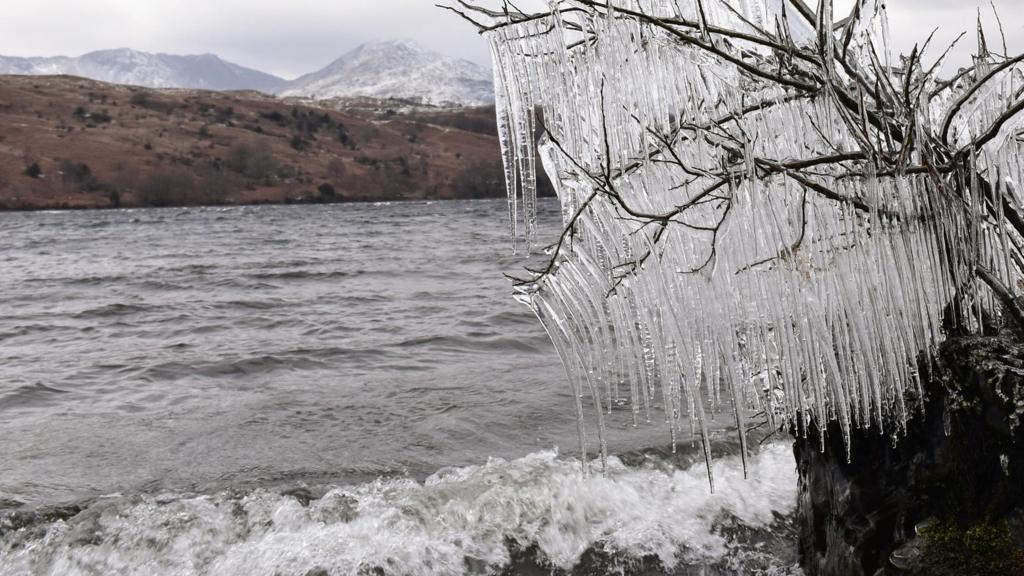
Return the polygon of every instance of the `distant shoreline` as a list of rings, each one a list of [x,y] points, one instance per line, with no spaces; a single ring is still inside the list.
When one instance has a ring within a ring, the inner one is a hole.
[[[110,84],[69,76],[0,76],[0,211],[244,205],[491,198],[504,196],[504,175],[493,107],[437,108],[396,100],[293,102],[253,93],[231,93],[194,90],[158,90]],[[541,188],[550,194],[550,184]]]
[[[5,214],[35,212],[97,212],[148,210],[167,210],[221,208],[269,207],[286,206],[319,206],[409,203],[456,202],[475,201],[497,201],[507,199],[503,190],[500,195],[469,198],[423,198],[419,199],[409,198],[399,198],[323,200],[312,199],[276,202],[266,201],[262,202],[180,205],[148,206],[144,205],[134,206],[122,206],[52,207],[35,207],[27,206],[16,208],[5,208],[0,205],[0,215]]]

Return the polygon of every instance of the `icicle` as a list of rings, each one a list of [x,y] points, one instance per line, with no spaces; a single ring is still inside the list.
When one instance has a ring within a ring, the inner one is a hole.
[[[491,41],[491,50],[494,63],[495,91],[497,123],[498,132],[506,183],[508,201],[510,233],[512,241],[513,254],[516,250],[517,228],[517,174],[513,147],[511,141],[511,114],[510,110],[511,102],[505,78],[505,68],[500,64],[505,61],[500,52],[501,43],[499,38],[492,36]]]
[[[491,29],[499,128],[513,234],[531,243],[535,228],[535,111],[542,114],[547,131],[538,153],[560,199],[564,221],[576,225],[572,240],[553,256],[557,265],[522,297],[536,311],[562,359],[573,394],[583,458],[587,449],[585,401],[593,404],[603,459],[606,417],[624,401],[635,423],[665,421],[673,446],[684,439],[688,416],[691,445],[699,442],[711,472],[713,416],[731,411],[744,455],[747,451],[746,422],[758,405],[772,426],[785,426],[804,436],[835,421],[847,442],[855,429],[873,427],[896,436],[910,416],[905,396],[922,388],[917,360],[930,357],[941,342],[946,308],[957,308],[968,330],[999,313],[991,291],[973,278],[980,263],[1010,286],[1024,278],[1024,237],[1003,222],[1007,209],[1022,210],[1019,121],[1007,122],[1004,134],[976,150],[967,146],[1019,97],[1022,67],[1013,65],[976,93],[965,96],[950,121],[952,144],[963,148],[971,176],[966,197],[953,198],[928,175],[908,171],[887,174],[868,160],[858,178],[827,177],[828,165],[801,174],[812,183],[799,182],[785,169],[772,175],[769,160],[788,161],[889,145],[863,114],[854,116],[827,91],[794,101],[790,90],[750,77],[735,61],[762,65],[766,51],[749,42],[716,41],[715,29],[775,25],[796,42],[816,40],[836,87],[849,79],[832,57],[840,48],[833,25],[832,0],[820,0],[816,27],[800,22],[776,3],[759,0],[624,0],[589,8],[573,3],[573,11]],[[859,22],[846,31],[854,64],[878,73],[870,81],[888,82],[890,50],[884,3],[864,1]],[[631,14],[639,9],[686,20],[736,61],[718,58]],[[920,143],[946,111],[922,94],[917,129]],[[663,227],[628,212],[657,214],[688,207]],[[728,135],[696,129],[728,116]],[[870,108],[873,96],[862,90],[861,104]]]

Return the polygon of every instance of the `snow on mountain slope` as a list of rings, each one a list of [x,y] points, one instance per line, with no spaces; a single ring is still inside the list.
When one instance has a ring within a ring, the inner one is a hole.
[[[277,77],[227,62],[212,54],[182,56],[165,54],[155,54],[127,49],[118,49],[92,52],[76,58],[62,57],[44,57],[22,58],[0,56],[0,74],[43,75],[67,74],[107,82],[158,88],[189,88],[221,90],[251,89],[272,92],[280,88],[285,81]]]
[[[252,89],[284,96],[323,99],[343,97],[398,98],[417,100],[430,104],[484,105],[494,102],[492,73],[485,67],[465,60],[444,56],[408,40],[369,42],[349,52],[323,69],[291,81],[227,62],[212,54],[185,56],[149,53],[128,49],[107,50],[92,52],[79,57],[40,57],[24,58],[0,56],[0,74],[37,75],[74,75],[106,82],[157,88],[187,88],[217,90]]]
[[[468,105],[488,104],[494,101],[492,73],[484,67],[465,60],[448,57],[424,48],[409,40],[369,42],[351,51],[321,70],[298,78],[279,91],[278,95],[320,99],[357,96],[381,98],[399,98],[416,99],[433,104],[450,103]]]

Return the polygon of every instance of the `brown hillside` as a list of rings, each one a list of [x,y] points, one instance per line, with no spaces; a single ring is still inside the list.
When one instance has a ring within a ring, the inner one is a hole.
[[[256,93],[222,93],[190,90],[158,91],[102,83],[73,77],[0,76],[0,209],[63,208],[221,204],[272,202],[471,198],[503,195],[502,171],[492,109],[395,111],[382,102],[341,111],[282,101]]]

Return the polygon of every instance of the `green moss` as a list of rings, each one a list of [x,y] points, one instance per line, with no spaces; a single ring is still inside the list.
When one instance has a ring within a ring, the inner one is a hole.
[[[932,576],[1024,576],[1024,549],[1014,543],[1010,526],[1005,520],[980,522],[965,529],[951,521],[939,522],[923,530],[925,541],[925,551],[920,573]]]

